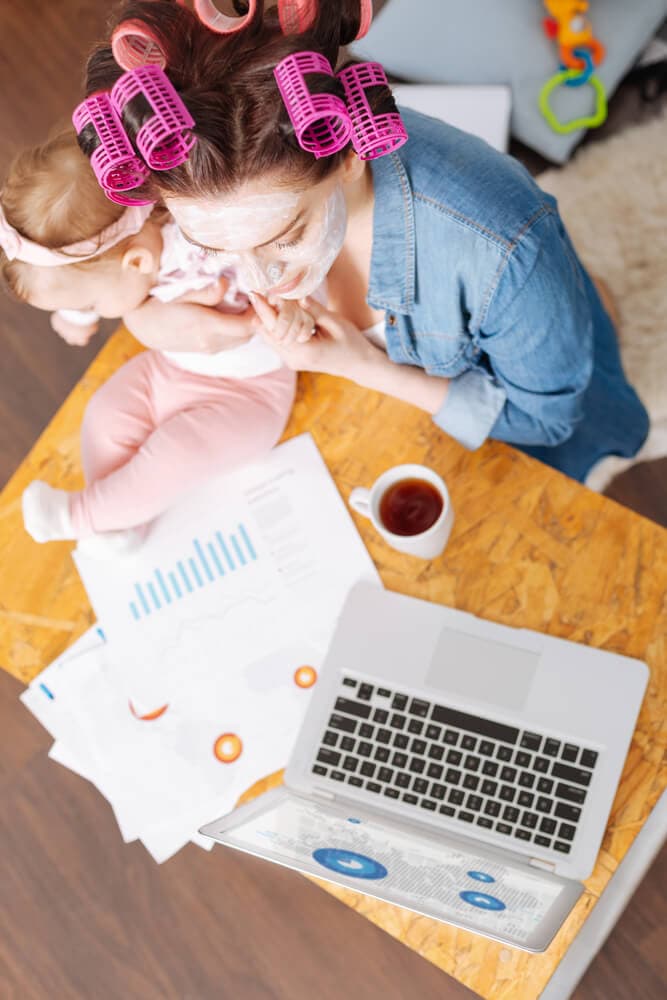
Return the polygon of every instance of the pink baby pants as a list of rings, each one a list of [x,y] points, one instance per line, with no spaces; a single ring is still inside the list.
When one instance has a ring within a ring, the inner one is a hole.
[[[70,512],[77,539],[94,532],[124,529],[148,522],[170,506],[179,495],[209,476],[227,471],[263,456],[277,442],[287,422],[294,396],[296,374],[285,368],[249,379],[206,376],[182,370],[157,351],[147,351],[131,359],[110,378],[92,398],[84,415],[81,446],[86,488],[70,497]]]

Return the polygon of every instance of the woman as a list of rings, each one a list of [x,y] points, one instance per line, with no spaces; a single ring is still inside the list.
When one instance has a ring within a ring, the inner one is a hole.
[[[506,441],[583,482],[596,463],[609,454],[634,456],[648,433],[647,413],[622,372],[613,325],[568,238],[553,199],[538,188],[521,165],[473,137],[415,112],[401,112],[410,140],[395,152],[364,163],[348,148],[318,159],[301,147],[272,72],[286,55],[304,50],[320,52],[335,66],[340,48],[360,32],[360,3],[322,4],[313,24],[302,34],[283,36],[276,16],[259,10],[246,28],[228,36],[212,33],[187,11],[165,0],[126,4],[117,22],[141,21],[161,51],[170,78],[195,121],[196,145],[184,165],[152,174],[151,189],[161,195],[187,239],[234,262],[257,293],[255,308],[277,347],[291,368],[329,372],[403,399],[430,413],[438,426],[470,449],[490,438]],[[305,304],[317,325],[316,335],[300,343],[275,318],[272,300],[311,296],[326,275],[327,310],[309,297]],[[88,63],[88,94],[109,89],[121,73],[107,46],[94,53]],[[146,108],[135,104],[124,111],[124,128],[133,137],[146,118]],[[310,78],[311,90],[341,94],[335,77],[319,74]],[[388,87],[368,95],[377,113],[394,108]]]

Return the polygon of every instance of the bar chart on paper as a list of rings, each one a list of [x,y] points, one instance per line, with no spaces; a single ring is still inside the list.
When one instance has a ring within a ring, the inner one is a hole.
[[[134,581],[128,599],[128,612],[133,620],[137,621],[160,612],[174,603],[185,599],[198,591],[234,574],[238,574],[258,559],[256,548],[244,523],[239,522],[234,531],[223,532],[216,529],[211,537],[194,537],[189,548],[184,548],[182,555],[170,564],[155,567],[150,575],[142,574],[141,578]]]

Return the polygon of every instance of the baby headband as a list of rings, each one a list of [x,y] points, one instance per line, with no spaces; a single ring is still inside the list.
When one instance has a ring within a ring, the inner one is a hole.
[[[3,209],[0,204],[0,245],[9,260],[17,260],[36,266],[51,267],[82,262],[97,256],[110,249],[127,237],[134,235],[141,230],[153,209],[153,204],[140,207],[127,208],[119,218],[95,237],[77,242],[63,247],[58,250],[48,248],[34,242],[21,235],[7,220]]]
[[[79,136],[88,129],[98,140],[89,160],[99,183],[110,200],[123,205],[150,205],[148,199],[132,197],[128,192],[144,184],[150,175],[150,170],[167,170],[184,163],[197,140],[191,131],[194,121],[182,100],[160,66],[155,64],[139,65],[120,76],[109,93],[103,92],[90,96],[78,105],[73,114],[72,121]],[[122,123],[122,111],[134,98],[142,98],[153,114],[145,121],[135,138],[136,151]]]
[[[370,62],[352,65],[340,71],[335,77],[343,86],[345,99],[326,93],[310,93],[307,76],[316,72],[334,78],[334,72],[328,60],[322,54],[310,51],[302,51],[288,56],[275,67],[274,75],[300,146],[318,158],[330,155],[340,150],[351,140],[356,153],[361,160],[374,159],[399,148],[407,141],[408,136],[398,111],[375,115],[369,104],[367,91],[378,86],[388,87],[387,75],[380,63]]]

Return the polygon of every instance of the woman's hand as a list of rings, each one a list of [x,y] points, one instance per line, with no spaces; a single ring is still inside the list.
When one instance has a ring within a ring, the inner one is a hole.
[[[182,300],[164,303],[155,298],[151,298],[123,318],[128,329],[144,345],[152,349],[180,352],[216,353],[236,348],[247,342],[257,331],[258,322],[255,312],[250,306],[242,313],[224,313],[215,308],[218,298],[217,290],[213,287],[189,294],[200,302]]]
[[[309,319],[300,325],[300,332],[294,334],[293,325],[282,323],[280,313],[270,305],[264,297],[252,292],[250,297],[262,325],[266,338],[287,365],[294,370],[323,372],[348,378],[366,384],[367,370],[375,365],[383,365],[387,360],[384,352],[372,345],[356,326],[338,314],[329,311],[312,298],[302,299],[299,305]]]

